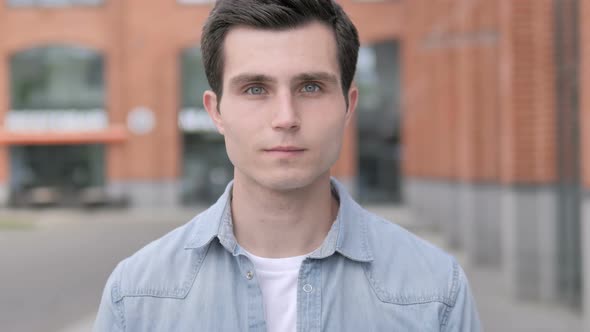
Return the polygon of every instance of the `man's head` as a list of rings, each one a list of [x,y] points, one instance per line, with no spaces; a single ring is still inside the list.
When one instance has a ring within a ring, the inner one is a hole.
[[[358,51],[358,40],[355,29],[337,4],[327,0],[219,0],[205,27],[202,48],[207,74],[213,91],[206,91],[203,98],[204,105],[219,131],[224,136],[227,153],[235,168],[234,179],[239,183],[249,182],[276,191],[286,191],[307,187],[320,179],[329,180],[329,171],[338,158],[346,126],[355,111],[358,91],[352,83]]]
[[[332,29],[337,45],[337,58],[340,70],[340,78],[345,99],[355,74],[359,45],[358,33],[355,27],[341,7],[334,0],[218,0],[204,27],[201,40],[201,48],[207,79],[213,91],[221,98],[223,91],[224,65],[224,44],[227,33],[232,29],[238,26],[269,30],[286,30],[300,27],[313,21],[321,23]]]

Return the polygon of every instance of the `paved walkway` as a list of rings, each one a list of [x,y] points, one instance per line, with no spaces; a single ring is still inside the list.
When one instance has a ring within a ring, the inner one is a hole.
[[[0,211],[0,264],[7,273],[0,273],[0,285],[13,285],[8,289],[2,289],[3,295],[0,299],[0,325],[3,331],[28,332],[43,331],[82,332],[90,331],[102,288],[108,275],[116,263],[145,244],[188,220],[200,209],[182,210],[142,210],[102,211],[91,213],[70,210],[37,212]],[[462,264],[469,278],[478,306],[485,331],[520,332],[579,332],[583,331],[581,315],[558,305],[519,302],[512,299],[503,285],[500,271],[488,268],[468,265],[462,252],[451,252]],[[436,245],[444,248],[444,241],[439,234],[413,220],[411,213],[402,207],[390,206],[376,206],[368,208],[376,213],[396,222]],[[23,227],[2,227],[2,220],[8,220],[12,223],[22,223]]]

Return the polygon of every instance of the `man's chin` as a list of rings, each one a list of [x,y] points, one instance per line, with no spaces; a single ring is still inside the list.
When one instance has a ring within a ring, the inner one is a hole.
[[[272,177],[268,177],[262,182],[264,186],[271,190],[281,192],[285,192],[297,190],[305,188],[310,186],[316,182],[322,175],[310,174],[282,174]]]

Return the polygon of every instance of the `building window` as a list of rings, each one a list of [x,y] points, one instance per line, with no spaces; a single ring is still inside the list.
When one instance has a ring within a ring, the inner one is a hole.
[[[104,186],[105,182],[104,158],[105,150],[103,145],[85,145],[27,145],[10,147],[10,204],[14,206],[37,205],[86,205],[90,203],[91,195]]]
[[[183,134],[183,175],[182,202],[190,204],[197,202],[211,202],[217,199],[233,176],[233,167],[227,156],[223,138],[218,132],[213,122],[204,109],[202,101],[203,91],[210,89],[202,62],[201,52],[199,48],[190,48],[183,51],[180,57],[181,80],[182,84],[181,93],[182,107],[179,111],[179,126]]]
[[[78,132],[99,131],[108,127],[107,113],[104,109],[105,90],[104,85],[104,62],[101,54],[89,49],[77,47],[51,46],[30,49],[14,54],[10,60],[10,85],[11,109],[6,115],[4,121],[4,130],[8,132],[37,133],[47,134],[67,132]],[[99,144],[91,145],[85,144],[58,145],[44,144],[42,145],[15,145],[10,148],[11,173],[10,178],[11,202],[15,205],[27,204],[63,204],[76,202],[85,204],[85,197],[91,197],[94,188],[101,188],[104,184],[104,146]]]
[[[356,77],[356,82],[359,89],[359,103],[357,107],[358,125],[359,169],[359,199],[364,203],[401,201],[401,157],[400,126],[401,120],[399,110],[400,83],[398,44],[394,41],[387,41],[377,44],[367,46],[360,48]]]
[[[17,53],[10,60],[11,80],[11,104],[13,109],[54,108],[98,108],[103,106],[104,100],[104,83],[103,74],[104,68],[102,55],[92,50],[78,47],[52,46],[31,49]]]
[[[84,6],[94,6],[102,4],[105,0],[7,0],[8,4],[13,7],[32,7],[36,6],[41,7],[54,7],[77,6],[77,5]]]
[[[210,88],[205,74],[205,70],[203,66],[201,52],[199,48],[190,48],[183,51],[181,55],[182,91],[181,100],[182,98],[182,108],[179,115],[179,124],[182,131],[186,133],[216,133],[217,131],[212,121],[204,109],[202,100],[203,92]]]
[[[5,129],[9,131],[65,131],[98,130],[104,129],[108,126],[107,116],[104,110],[104,98],[105,98],[103,73],[104,69],[103,57],[95,51],[77,47],[66,47],[55,46],[51,47],[36,48],[17,53],[10,59],[11,87],[11,109],[6,116],[5,123]]]

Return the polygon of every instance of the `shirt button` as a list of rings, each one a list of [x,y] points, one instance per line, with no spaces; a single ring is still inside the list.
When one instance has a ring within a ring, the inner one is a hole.
[[[252,280],[253,278],[253,272],[251,271],[249,271],[246,273],[246,277],[248,280]]]
[[[310,293],[313,289],[313,287],[309,284],[307,284],[303,286],[303,290],[307,293]]]

